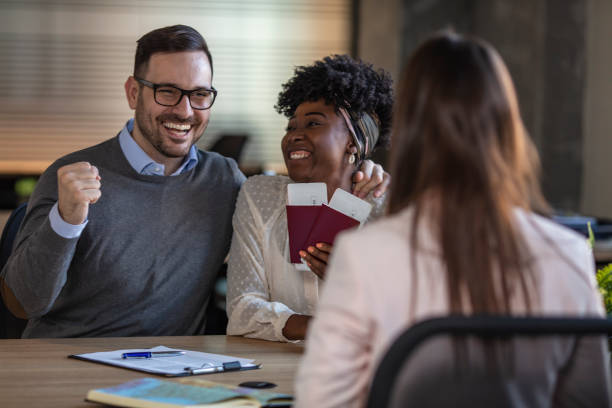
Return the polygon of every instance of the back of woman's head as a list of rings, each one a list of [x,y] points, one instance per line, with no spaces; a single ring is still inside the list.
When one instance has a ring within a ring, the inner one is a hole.
[[[513,85],[505,65],[492,47],[482,41],[444,32],[429,39],[415,51],[405,68],[397,99],[392,140],[392,180],[390,210],[393,214],[410,205],[415,207],[415,222],[424,211],[431,214],[436,235],[439,240],[448,274],[451,306],[457,312],[467,305],[475,312],[508,312],[510,294],[517,285],[527,294],[526,267],[528,252],[513,224],[514,208],[544,212],[547,206],[539,190],[537,154],[525,131],[520,115]],[[501,285],[492,278],[493,269],[502,272]],[[468,293],[465,299],[460,293]]]
[[[404,71],[397,102],[393,140],[392,168],[394,185],[391,206],[392,212],[396,212],[410,202],[416,200],[426,191],[437,190],[469,197],[474,193],[488,191],[516,206],[527,208],[534,204],[539,211],[545,208],[539,192],[537,179],[538,165],[537,155],[523,127],[512,82],[506,68],[498,54],[485,42],[446,32],[431,38],[416,50]]]

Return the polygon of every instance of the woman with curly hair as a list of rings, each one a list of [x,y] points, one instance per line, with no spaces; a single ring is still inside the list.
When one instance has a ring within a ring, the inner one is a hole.
[[[338,187],[351,192],[354,174],[363,160],[367,159],[375,148],[388,143],[392,109],[392,80],[384,71],[375,71],[371,65],[343,55],[335,55],[309,65],[296,68],[294,76],[284,85],[276,106],[277,111],[288,118],[287,132],[280,143],[289,176],[255,176],[248,179],[241,188],[233,220],[234,233],[229,257],[227,310],[229,319],[227,334],[281,341],[304,339],[308,323],[317,304],[319,288],[331,249],[330,243],[319,243],[300,252],[310,270],[303,271],[290,262],[286,212],[288,183],[326,182],[329,198]],[[383,210],[384,199],[371,192],[364,199],[374,205],[369,219],[380,216]],[[364,189],[353,194],[364,196]]]
[[[375,368],[395,338],[414,323],[432,317],[457,314],[526,315],[605,316],[602,302],[595,280],[593,256],[585,238],[539,215],[549,210],[539,188],[537,153],[524,129],[510,75],[498,53],[483,41],[447,32],[429,39],[414,52],[404,71],[395,110],[392,142],[389,217],[365,226],[362,230],[344,234],[336,241],[324,290],[306,342],[306,352],[296,378],[296,407],[363,407]],[[440,380],[455,385],[471,373],[489,373],[480,383],[482,394],[466,392],[473,406],[490,406],[491,393],[503,400],[497,406],[549,407],[554,406],[610,407],[610,362],[603,337],[529,339],[511,355],[507,349],[470,349],[459,355],[453,347],[428,349],[401,375],[403,388],[429,385],[431,406],[453,406],[448,394],[435,392],[431,386]],[[513,378],[502,384],[496,382],[495,367]],[[371,248],[370,256],[355,256],[355,248]],[[452,366],[460,357],[469,358],[469,365]]]

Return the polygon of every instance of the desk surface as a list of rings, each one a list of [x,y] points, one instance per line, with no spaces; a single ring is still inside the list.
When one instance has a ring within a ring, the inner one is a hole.
[[[301,345],[263,341],[230,336],[191,336],[185,337],[94,338],[72,339],[40,339],[0,340],[0,404],[3,408],[14,407],[38,406],[67,408],[74,407],[92,408],[100,405],[85,403],[84,398],[88,390],[115,385],[133,379],[145,377],[164,378],[130,370],[67,358],[67,355],[130,348],[150,348],[158,345],[255,359],[262,364],[262,368],[257,370],[214,374],[202,376],[208,380],[236,385],[242,381],[262,380],[279,384],[272,391],[293,394],[293,380],[303,348]]]

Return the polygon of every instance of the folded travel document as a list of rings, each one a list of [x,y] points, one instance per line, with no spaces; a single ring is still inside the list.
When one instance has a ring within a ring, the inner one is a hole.
[[[196,378],[186,378],[175,381],[143,378],[112,387],[99,389],[92,389],[87,393],[86,401],[115,406],[141,408],[206,407],[228,408],[233,407],[291,407],[292,395],[270,392],[212,382]]]
[[[207,372],[197,372],[197,370],[213,372],[215,368],[221,367],[226,363],[240,363],[238,370],[247,370],[256,369],[260,367],[254,360],[234,357],[230,356],[178,349],[173,349],[163,346],[159,346],[149,349],[130,349],[72,355],[67,357],[88,361],[111,365],[168,377],[187,376],[197,374],[204,374]],[[149,351],[153,352],[168,351],[183,351],[185,354],[169,357],[135,358],[125,359],[121,357],[125,353],[133,353],[139,351]],[[201,370],[206,368],[210,368],[210,370]],[[220,368],[217,372],[224,371]],[[232,364],[232,366],[238,366],[238,364]],[[192,374],[192,370],[196,370],[196,372]]]
[[[286,209],[291,263],[298,264],[302,262],[298,252],[320,242],[333,244],[337,234],[346,229],[358,226],[368,218],[372,205],[341,189],[337,189],[327,206],[326,191],[326,183],[296,183],[288,185],[288,197]]]

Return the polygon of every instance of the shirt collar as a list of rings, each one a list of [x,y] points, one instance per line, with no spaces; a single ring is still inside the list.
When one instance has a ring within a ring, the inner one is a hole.
[[[165,168],[164,165],[156,162],[148,156],[145,152],[134,140],[131,134],[133,130],[133,118],[128,121],[119,134],[119,144],[127,160],[137,173],[144,175],[156,175],[163,176]],[[171,174],[173,176],[181,174],[192,169],[198,163],[197,148],[192,145],[182,164],[175,172]]]

